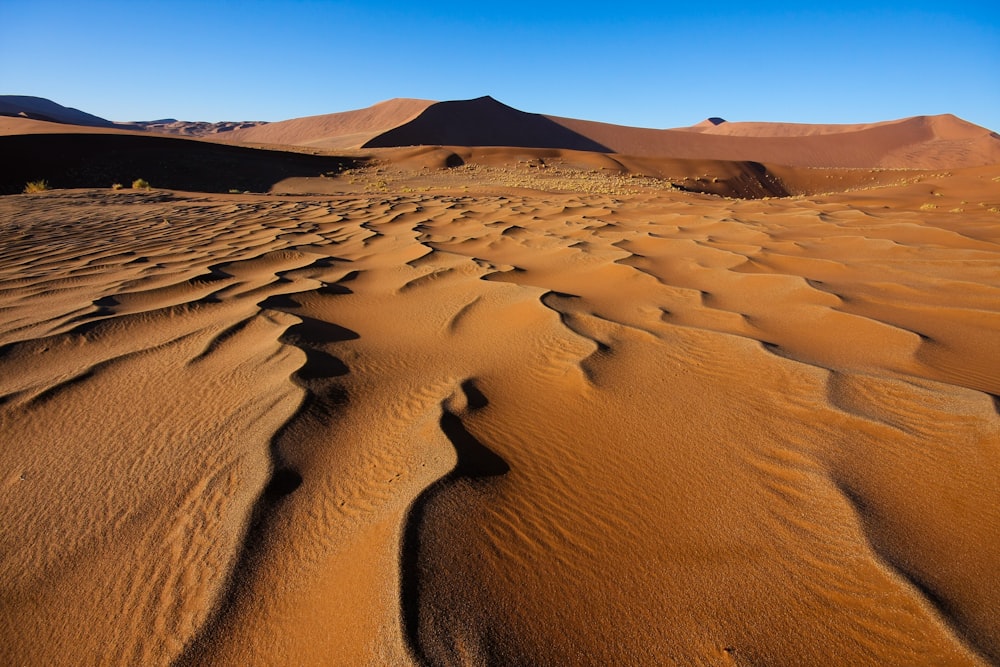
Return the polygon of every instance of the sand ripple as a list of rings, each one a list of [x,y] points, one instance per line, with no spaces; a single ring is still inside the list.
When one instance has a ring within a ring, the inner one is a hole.
[[[925,206],[926,184],[850,194],[744,201],[675,192],[617,197],[588,194],[397,194],[315,197],[219,196],[79,190],[0,198],[0,582],[0,661],[11,664],[767,664],[987,664],[999,661],[1000,483],[1000,219],[987,202],[958,204],[984,192],[977,174],[942,178],[932,207]]]

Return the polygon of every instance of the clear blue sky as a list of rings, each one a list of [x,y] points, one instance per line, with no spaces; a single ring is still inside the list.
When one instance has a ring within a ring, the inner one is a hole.
[[[116,121],[172,117],[188,120],[274,120],[360,108],[396,96],[450,101],[489,94],[521,110],[647,127],[691,125],[710,115],[739,120],[833,123],[868,122],[924,114],[952,113],[1000,132],[1000,2],[779,3],[775,2],[498,2],[259,1],[223,2],[51,2],[43,0],[0,0],[0,94],[37,95]]]

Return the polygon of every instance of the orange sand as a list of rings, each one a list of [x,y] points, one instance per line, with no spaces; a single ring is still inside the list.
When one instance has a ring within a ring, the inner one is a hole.
[[[858,192],[748,201],[655,188],[622,195],[499,189],[469,180],[464,189],[287,196],[76,190],[0,197],[0,653],[2,664],[529,665],[983,665],[1000,661],[1000,413],[1000,168],[986,166]]]
[[[949,114],[912,117],[893,121],[848,125],[826,125],[783,123],[701,123],[693,127],[664,130],[632,127],[524,112],[487,97],[470,100],[440,102],[406,99],[389,100],[365,109],[289,120],[226,133],[217,138],[228,142],[338,149],[425,145],[504,146],[575,149],[647,157],[747,161],[803,167],[942,169],[1000,163],[1000,135]]]

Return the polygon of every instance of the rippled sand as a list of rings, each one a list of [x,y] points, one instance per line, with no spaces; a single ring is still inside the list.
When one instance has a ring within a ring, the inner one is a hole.
[[[0,661],[9,664],[113,664],[982,665],[1000,660],[1000,185],[1000,168],[982,168],[854,193],[748,201],[671,191],[624,195],[486,191],[363,193],[306,197],[73,190],[0,197]]]

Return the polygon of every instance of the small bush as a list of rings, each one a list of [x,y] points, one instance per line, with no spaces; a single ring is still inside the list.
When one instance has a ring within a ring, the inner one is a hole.
[[[124,186],[120,183],[113,183],[111,187],[112,190],[121,190]]]
[[[36,193],[46,191],[51,188],[46,180],[38,180],[36,181],[28,182],[23,191],[25,193]]]
[[[147,190],[151,189],[150,183],[144,179],[140,178],[132,181],[132,189],[140,189]]]

